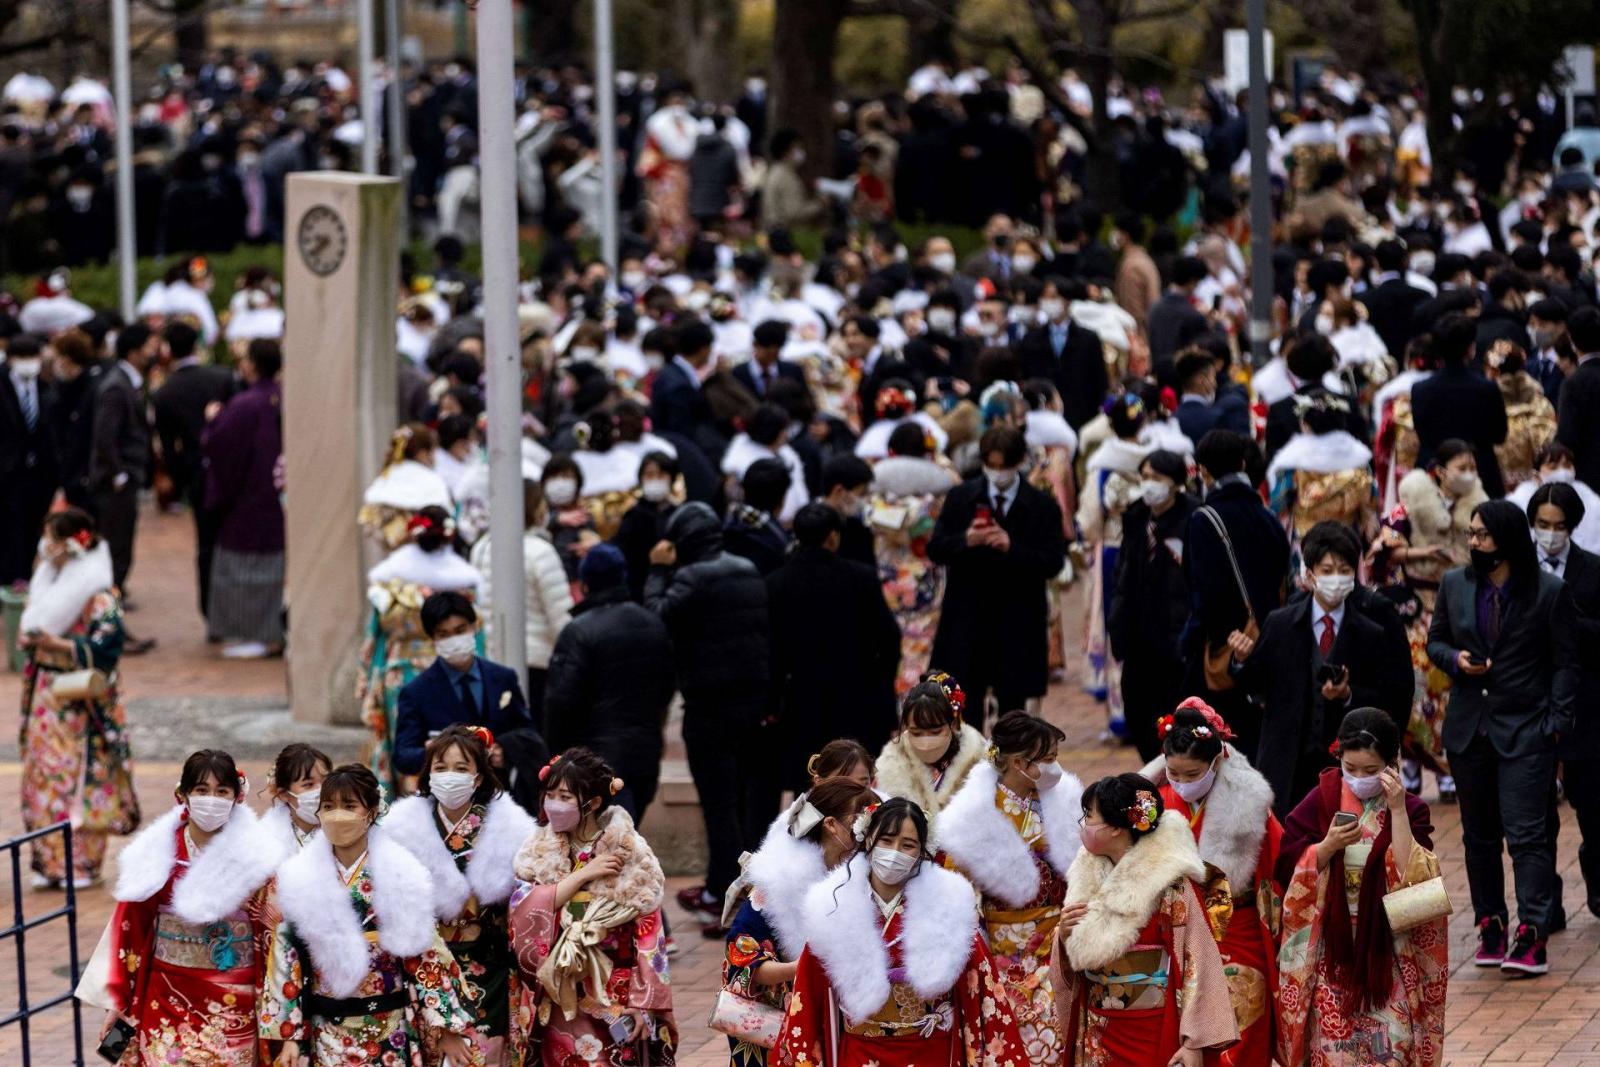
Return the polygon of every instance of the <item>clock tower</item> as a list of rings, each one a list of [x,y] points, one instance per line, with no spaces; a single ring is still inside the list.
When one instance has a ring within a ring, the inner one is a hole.
[[[363,491],[380,470],[397,414],[395,326],[402,186],[397,179],[338,172],[305,172],[288,176],[285,218],[285,324],[283,389],[287,555],[285,597],[293,629],[287,661],[293,719],[310,722],[357,722],[354,688],[357,651],[366,616],[365,575],[372,563],[355,522]]]

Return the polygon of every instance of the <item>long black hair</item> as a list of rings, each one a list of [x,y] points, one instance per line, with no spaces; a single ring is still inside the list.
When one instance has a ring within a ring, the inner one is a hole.
[[[1521,508],[1506,500],[1492,500],[1481,503],[1474,509],[1473,516],[1481,521],[1495,542],[1497,552],[1510,564],[1512,592],[1518,596],[1531,596],[1535,591],[1538,573],[1537,555],[1528,527],[1526,515]]]

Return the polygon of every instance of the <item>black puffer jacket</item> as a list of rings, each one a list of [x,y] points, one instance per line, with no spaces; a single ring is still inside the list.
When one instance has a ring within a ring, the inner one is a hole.
[[[645,586],[645,605],[666,621],[675,652],[679,687],[688,700],[713,700],[757,712],[767,704],[769,681],[769,622],[766,584],[757,569],[748,561],[723,551],[721,524],[709,505],[692,501],[678,508],[668,522],[664,536],[676,545],[677,567],[653,566]]]
[[[665,624],[656,614],[629,600],[626,584],[591,594],[574,609],[572,617],[557,639],[549,666],[545,694],[548,740],[554,752],[580,745],[592,748],[627,778],[637,763],[652,769],[661,758],[663,721],[675,688],[673,649]]]

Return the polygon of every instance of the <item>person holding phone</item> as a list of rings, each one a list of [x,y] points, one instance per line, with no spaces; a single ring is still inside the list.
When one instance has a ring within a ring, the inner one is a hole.
[[[1278,1024],[1277,1061],[1286,1064],[1333,1062],[1432,1064],[1441,1063],[1448,961],[1447,917],[1434,918],[1398,934],[1391,929],[1383,902],[1385,895],[1439,876],[1440,867],[1432,849],[1431,817],[1427,805],[1404,790],[1398,766],[1401,731],[1387,712],[1369,706],[1345,714],[1333,743],[1338,765],[1324,769],[1285,821],[1275,875],[1284,892],[1275,1004]]]

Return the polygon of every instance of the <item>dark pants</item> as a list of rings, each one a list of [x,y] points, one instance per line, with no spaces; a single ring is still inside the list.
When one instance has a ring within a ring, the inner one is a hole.
[[[126,595],[127,578],[131,569],[138,514],[138,487],[131,481],[118,490],[106,488],[95,493],[94,512],[100,537],[106,541],[112,562],[114,582],[120,593]]]
[[[1512,859],[1518,921],[1535,927],[1542,935],[1547,934],[1555,911],[1555,855],[1549,830],[1549,801],[1554,780],[1555,759],[1553,750],[1509,758],[1500,757],[1487,737],[1478,735],[1466,749],[1448,753],[1451,770],[1457,784],[1465,860],[1476,922],[1488,918],[1507,919],[1501,845],[1503,839]]]
[[[1184,696],[1182,689],[1183,665],[1177,661],[1168,661],[1158,658],[1147,659],[1131,658],[1123,662],[1121,685],[1125,719],[1129,738],[1136,747],[1141,760],[1148,762],[1161,753],[1161,743],[1157,735],[1156,724],[1160,717],[1171,713]]]
[[[36,470],[21,470],[12,475],[12,483],[0,498],[0,515],[5,526],[0,532],[0,586],[28,581],[32,574],[37,545],[42,532],[43,522],[55,494],[55,487],[51,479],[40,476]]]
[[[751,745],[759,710],[746,703],[686,695],[683,730],[687,759],[702,811],[709,854],[706,882],[708,892],[720,899],[739,872],[737,859],[753,838],[764,832],[777,808],[763,812],[757,778],[763,773],[760,752]],[[767,777],[777,779],[768,768]]]
[[[206,508],[200,493],[191,493],[189,500],[195,525],[197,558],[199,604],[201,616],[209,620],[209,597],[213,559],[220,522],[220,518],[213,510]],[[213,635],[208,632],[208,636],[227,636],[223,635]]]
[[[980,732],[987,734],[985,718],[987,693],[993,689],[997,705],[997,716],[1013,710],[1024,709],[1028,698],[1042,694],[1023,692],[1008,673],[1000,669],[1000,650],[998,646],[989,647],[989,641],[979,637],[979,647],[973,650],[965,673],[957,678],[966,696],[963,712],[963,719]]]
[[[548,670],[529,666],[526,670],[526,703],[533,721],[542,734],[548,735],[548,725],[545,715],[545,694]]]
[[[1563,764],[1563,783],[1566,797],[1576,816],[1580,832],[1579,863],[1588,898],[1593,900],[1600,896],[1600,759],[1564,759]],[[1551,828],[1551,849],[1554,856],[1556,839],[1559,829],[1559,818],[1554,818]]]

